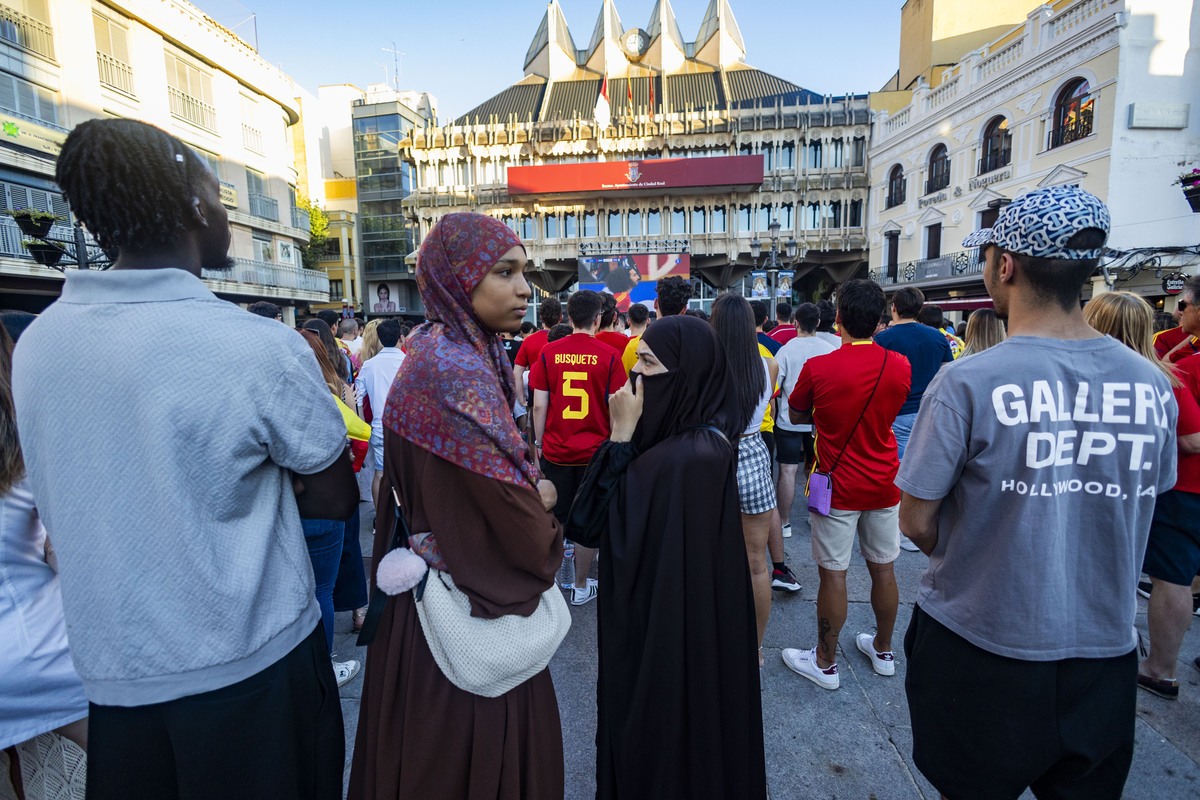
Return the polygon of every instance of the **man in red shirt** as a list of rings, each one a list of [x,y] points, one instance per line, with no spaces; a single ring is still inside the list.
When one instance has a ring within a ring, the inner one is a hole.
[[[877,634],[861,633],[856,637],[857,648],[867,656],[877,674],[894,675],[894,659],[891,642],[898,605],[898,591],[892,565],[899,553],[899,489],[893,484],[899,464],[892,425],[910,390],[911,368],[907,359],[872,342],[872,334],[888,305],[882,288],[870,280],[851,280],[837,289],[837,322],[843,344],[836,352],[810,358],[804,365],[789,399],[789,417],[793,424],[813,424],[817,437],[817,472],[832,473],[832,501],[829,516],[811,513],[812,545],[819,572],[817,646],[812,650],[784,649],[781,656],[789,668],[826,689],[835,690],[840,684],[835,658],[839,635],[847,616],[846,575],[856,532],[872,581],[871,599],[877,627]]]
[[[1173,363],[1181,360],[1186,357],[1200,353],[1200,346],[1196,336],[1186,331],[1181,323],[1183,314],[1190,305],[1186,292],[1178,301],[1176,309],[1173,313],[1174,320],[1180,324],[1174,328],[1159,332],[1154,336],[1153,343],[1156,355],[1161,360],[1168,360]]]
[[[1176,432],[1179,447],[1176,482],[1172,490],[1159,495],[1156,499],[1142,570],[1152,579],[1147,621],[1151,634],[1149,654],[1139,666],[1138,686],[1168,699],[1178,699],[1179,686],[1176,676],[1176,666],[1183,639],[1192,621],[1193,612],[1192,583],[1200,568],[1200,528],[1196,521],[1200,511],[1200,455],[1196,451],[1200,438],[1200,356],[1186,356],[1193,351],[1186,346],[1178,349],[1170,360],[1177,361],[1177,374],[1183,384],[1174,391],[1179,410]],[[1193,277],[1187,281],[1179,303],[1180,341],[1194,341],[1200,334],[1200,279]],[[1174,331],[1160,333],[1155,342],[1157,351],[1159,338]]]
[[[514,360],[514,375],[515,385],[520,396],[526,397],[524,376],[547,343],[548,331],[562,320],[562,306],[557,298],[549,297],[542,301],[538,309],[538,317],[543,327],[537,331],[525,336]]]
[[[594,337],[601,321],[602,299],[597,292],[582,289],[571,296],[567,309],[575,333],[545,346],[532,366],[529,385],[534,392],[533,423],[543,476],[555,485],[559,497],[553,513],[564,526],[572,503],[591,457],[611,433],[608,398],[625,384],[626,376],[618,353]],[[571,603],[580,606],[597,596],[596,582],[588,577],[594,550],[575,545],[575,580]]]
[[[792,307],[787,302],[779,302],[776,307],[777,320],[778,324],[768,335],[782,346],[797,336]]]
[[[596,335],[597,340],[613,348],[618,355],[622,355],[629,342],[629,338],[616,329],[619,322],[617,301],[614,296],[606,292],[600,294],[603,303],[599,329]]]

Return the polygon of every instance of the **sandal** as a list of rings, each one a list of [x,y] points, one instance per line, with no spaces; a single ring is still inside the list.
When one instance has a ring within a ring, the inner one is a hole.
[[[1177,700],[1179,692],[1178,681],[1173,679],[1161,679],[1148,676],[1139,673],[1137,677],[1137,683],[1138,687],[1158,696],[1171,700]]]
[[[361,633],[367,614],[367,606],[353,610],[353,624],[352,633],[356,634]]]

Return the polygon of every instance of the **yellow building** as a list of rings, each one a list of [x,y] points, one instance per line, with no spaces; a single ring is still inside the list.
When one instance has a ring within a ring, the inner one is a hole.
[[[1095,280],[1096,288],[1118,287],[1161,298],[1161,280],[1136,265],[1153,262],[1157,270],[1195,270],[1196,256],[1171,251],[1197,242],[1196,224],[1179,189],[1170,185],[1182,165],[1196,159],[1200,144],[1189,108],[1200,80],[1196,45],[1187,41],[1187,6],[1132,0],[1061,0],[1051,4],[950,2],[946,0],[909,0],[903,9],[900,70],[883,92],[872,95],[870,266],[872,276],[886,284],[913,283],[946,309],[967,309],[990,304],[983,287],[977,251],[964,251],[959,243],[967,233],[990,224],[1004,204],[1035,187],[1075,184],[1106,200],[1113,215],[1111,270]],[[1156,48],[1166,46],[1173,55],[1155,66]],[[1013,25],[1000,24],[1016,15],[1022,19]]]

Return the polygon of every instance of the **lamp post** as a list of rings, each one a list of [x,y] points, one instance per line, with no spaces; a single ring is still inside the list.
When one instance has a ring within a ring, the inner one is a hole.
[[[769,259],[764,260],[764,264],[759,264],[758,260],[762,252],[762,244],[757,237],[751,241],[749,247],[752,258],[755,262],[755,268],[765,265],[771,276],[770,285],[771,302],[768,303],[770,319],[776,322],[776,312],[775,308],[777,291],[778,271],[785,264],[780,262],[778,256],[780,247],[779,234],[781,226],[777,219],[773,219],[769,225],[770,238]],[[796,255],[798,246],[794,238],[790,237],[783,246],[787,259],[794,259]]]

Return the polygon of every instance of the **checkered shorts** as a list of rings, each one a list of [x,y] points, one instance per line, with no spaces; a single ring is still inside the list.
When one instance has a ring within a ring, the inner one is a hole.
[[[777,508],[777,502],[770,457],[764,441],[759,433],[748,436],[742,436],[738,442],[738,454],[737,475],[740,509],[743,514],[758,514]]]

